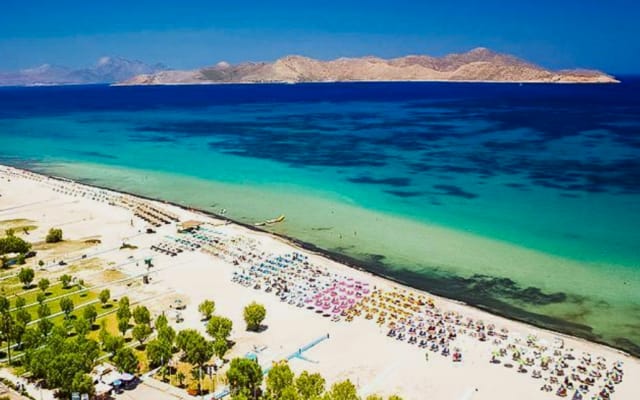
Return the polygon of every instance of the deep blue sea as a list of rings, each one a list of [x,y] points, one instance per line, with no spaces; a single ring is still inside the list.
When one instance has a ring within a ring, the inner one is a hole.
[[[250,224],[285,213],[287,221],[269,229],[350,258],[371,271],[514,318],[608,343],[640,355],[640,78],[622,77],[623,84],[583,85],[454,83],[342,83],[320,84],[114,87],[91,86],[0,88],[0,162],[194,206],[216,213],[226,209],[229,218]]]

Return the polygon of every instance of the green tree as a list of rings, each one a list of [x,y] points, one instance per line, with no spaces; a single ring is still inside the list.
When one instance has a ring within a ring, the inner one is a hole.
[[[25,325],[29,324],[31,321],[31,314],[27,311],[23,309],[18,309],[15,313],[15,320]]]
[[[234,397],[239,395],[244,396],[248,399],[257,399],[259,394],[258,392],[262,381],[262,370],[256,361],[243,358],[236,358],[231,361],[230,366],[226,374],[231,393]]]
[[[331,388],[328,394],[331,400],[359,400],[359,399],[355,385],[349,380],[346,380],[341,382],[335,383]]]
[[[4,342],[6,340],[7,348],[7,352],[9,365],[11,365],[11,345],[14,334],[15,321],[11,313],[5,310],[0,316],[0,336]]]
[[[86,319],[83,317],[81,317],[76,319],[73,323],[74,329],[77,335],[83,337],[85,337],[88,333],[91,327],[91,323]]]
[[[295,386],[291,386],[285,387],[281,393],[280,396],[279,400],[302,400],[301,396],[300,395],[297,391]]]
[[[91,304],[83,308],[83,316],[89,323],[91,328],[93,326],[97,318],[98,314],[96,309],[94,305]]]
[[[247,325],[247,330],[252,331],[256,331],[259,329],[262,322],[266,316],[266,310],[264,306],[255,302],[252,302],[244,308],[244,319]]]
[[[121,298],[118,304],[118,309],[116,313],[118,319],[121,320],[125,320],[128,322],[131,317],[130,304],[128,297],[127,298],[126,296]]]
[[[223,359],[224,356],[229,349],[229,344],[227,340],[223,338],[216,338],[213,342],[213,349],[214,353],[219,359]]]
[[[24,253],[19,253],[15,258],[16,264],[19,265],[24,265],[26,262],[26,257]]]
[[[158,315],[156,319],[154,324],[155,328],[159,331],[161,328],[169,326],[168,325],[168,320],[164,313],[163,313],[159,315]]]
[[[184,387],[184,381],[186,378],[183,372],[179,371],[176,376],[177,379],[179,384],[179,387]]]
[[[35,276],[35,273],[33,269],[29,268],[21,268],[21,269],[18,274],[18,278],[21,283],[23,284],[25,289],[29,288]]]
[[[274,365],[269,372],[266,379],[266,393],[269,399],[281,399],[283,391],[288,387],[293,386],[294,380],[294,374],[286,362],[281,362]]]
[[[81,376],[90,372],[99,356],[99,347],[95,341],[79,337],[68,338],[64,330],[57,327],[52,330],[50,335],[39,347],[26,352],[23,365],[26,370],[34,379],[46,381],[48,388],[58,389],[60,398],[69,398],[71,393],[76,390],[87,391],[91,394],[91,380]]]
[[[120,371],[130,373],[136,373],[137,371],[139,362],[134,352],[129,348],[120,348],[116,353],[113,359],[113,361],[116,366]]]
[[[47,290],[50,286],[50,282],[49,280],[45,278],[41,278],[38,282],[38,288],[44,293],[46,293]]]
[[[384,400],[382,396],[376,394],[372,394],[368,396],[367,396],[365,400]]]
[[[107,340],[108,341],[110,334],[107,329],[106,326],[106,320],[102,320],[100,324],[100,329],[98,334],[98,338],[101,344],[102,344],[102,348],[105,349],[106,345]]]
[[[16,236],[8,236],[4,238],[0,238],[0,255],[11,253],[26,254],[31,250],[31,244]]]
[[[183,351],[183,359],[199,369],[201,369],[204,364],[210,360],[213,355],[213,347],[200,333],[192,329],[185,329],[187,330],[180,331],[176,337],[176,344],[179,349]],[[200,390],[200,380],[198,380],[198,390]]]
[[[184,359],[189,363],[193,365],[202,366],[213,357],[213,350],[211,345],[198,331],[191,329],[187,329],[179,332],[176,337],[176,344],[180,350],[184,351]]]
[[[388,396],[388,400],[401,400],[403,399],[399,396],[394,394],[389,397]]]
[[[43,305],[45,300],[46,300],[46,294],[43,292],[38,292],[36,296],[36,299],[39,304],[39,305]]]
[[[296,379],[296,382],[295,382],[297,389],[303,400],[307,400],[319,398],[325,390],[325,380],[320,374],[316,373],[311,374],[307,371],[303,371]]]
[[[42,336],[46,337],[51,331],[53,327],[53,323],[48,319],[46,318],[42,318],[37,321],[38,328]]]
[[[34,349],[38,347],[42,343],[43,337],[39,330],[36,328],[31,327],[27,327],[22,337],[23,348],[27,350]]]
[[[60,309],[64,312],[65,316],[65,319],[69,319],[70,316],[74,309],[74,305],[73,300],[69,297],[64,297],[60,299],[59,303]]]
[[[132,315],[134,320],[136,324],[146,324],[146,325],[150,324],[151,320],[151,316],[149,311],[146,307],[142,306],[137,306],[133,311]]]
[[[57,243],[63,240],[63,233],[61,229],[59,229],[51,228],[45,238],[46,243]]]
[[[110,353],[113,357],[120,349],[124,348],[125,341],[123,337],[119,336],[112,335],[108,334],[103,339],[103,348],[106,352]]]
[[[172,355],[172,345],[164,341],[157,339],[153,340],[149,341],[146,347],[146,353],[151,367],[157,367],[162,365],[168,362]]]
[[[7,298],[6,296],[0,296],[0,313],[4,313],[9,311],[11,306],[10,307],[10,302]]]
[[[151,327],[147,324],[142,323],[134,326],[132,333],[133,338],[138,341],[143,345],[146,340],[148,339],[152,332],[152,331]]]
[[[103,289],[99,294],[99,299],[102,304],[103,309],[104,308],[109,300],[110,298],[110,290],[108,289]]]
[[[15,230],[12,228],[10,228],[5,230],[5,234],[7,237],[11,237],[15,236]]]
[[[15,313],[15,323],[13,331],[13,340],[20,346],[22,343],[22,338],[27,328],[27,326],[31,320],[31,314],[27,311],[20,307]]]
[[[199,312],[201,313],[204,320],[209,320],[212,316],[215,310],[215,302],[211,300],[204,300],[203,302],[199,304],[198,309]]]
[[[221,338],[227,340],[232,330],[232,321],[227,318],[219,316],[214,316],[208,321],[206,330],[208,335],[215,339]]]
[[[71,391],[76,392],[82,394],[87,394],[91,397],[95,392],[95,387],[92,378],[87,373],[79,372],[75,374],[71,384]]]
[[[128,320],[124,319],[118,319],[118,329],[121,333],[123,337],[126,336],[126,333],[129,328],[129,324]]]
[[[41,304],[38,306],[37,313],[38,317],[42,319],[48,317],[51,313],[50,309],[48,305],[49,304]]]
[[[16,296],[15,303],[15,308],[20,309],[22,309],[26,304],[26,299],[20,296]]]
[[[168,325],[158,328],[158,339],[159,339],[167,343],[172,346],[173,346],[176,337],[176,333],[174,329]]]
[[[63,275],[59,277],[59,281],[62,283],[63,289],[68,289],[69,287],[70,281],[71,283],[72,278],[71,276],[67,274],[63,274]]]
[[[12,335],[12,339],[16,344],[19,349],[22,347],[23,336],[26,331],[27,327],[25,322],[21,320],[18,320],[17,315],[16,316],[13,328]],[[22,312],[27,314],[26,311],[22,310]],[[27,317],[30,319],[30,316]]]

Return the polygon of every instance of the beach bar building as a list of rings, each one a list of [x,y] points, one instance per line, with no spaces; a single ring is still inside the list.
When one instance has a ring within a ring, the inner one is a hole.
[[[203,222],[198,221],[194,220],[188,220],[178,224],[178,231],[179,233],[192,232],[199,229],[202,224],[203,226]]]

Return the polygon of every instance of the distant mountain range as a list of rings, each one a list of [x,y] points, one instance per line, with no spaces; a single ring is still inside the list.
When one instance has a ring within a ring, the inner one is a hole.
[[[46,64],[34,68],[26,69],[15,72],[0,72],[0,86],[27,86],[107,83],[113,83],[130,79],[141,74],[153,74],[168,68],[161,64],[149,65],[142,62],[118,57],[102,57],[92,66],[88,68],[76,69]]]
[[[614,83],[619,82],[613,77],[597,70],[570,70],[552,71],[510,55],[498,53],[485,48],[477,48],[465,53],[451,54],[441,57],[433,57],[425,55],[413,55],[391,59],[374,57],[344,58],[328,61],[323,61],[296,55],[283,57],[273,62],[249,62],[232,65],[225,62],[195,70],[171,70],[162,64],[149,65],[139,61],[115,57],[103,57],[94,65],[88,68],[76,69],[46,64],[33,68],[12,72],[0,72],[0,86],[27,86],[50,85],[87,84],[101,83],[125,85],[202,84],[233,83],[285,83],[318,82],[389,81],[464,81],[519,82],[594,83]]]
[[[478,81],[501,82],[545,82],[568,83],[613,83],[618,82],[615,78],[602,72],[593,70],[572,70],[552,71],[510,55],[498,53],[485,48],[477,48],[465,53],[453,54],[442,57],[434,57],[423,55],[414,55],[391,59],[384,59],[376,57],[342,58],[330,61],[322,61],[301,56],[287,56],[272,62],[250,62],[233,65],[223,62],[211,67],[193,70],[166,70],[142,74],[117,83],[123,85],[200,84],[233,83],[271,83],[379,81]]]

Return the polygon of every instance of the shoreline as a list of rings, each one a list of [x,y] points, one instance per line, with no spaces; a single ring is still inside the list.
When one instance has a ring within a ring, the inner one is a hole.
[[[337,263],[351,269],[415,290],[434,296],[459,305],[490,314],[497,317],[516,322],[560,336],[598,345],[640,361],[640,349],[636,352],[613,345],[588,334],[588,327],[544,315],[535,314],[540,320],[535,320],[531,317],[527,318],[527,312],[513,307],[510,313],[501,311],[498,303],[494,306],[482,304],[475,304],[464,299],[447,298],[446,289],[438,289],[439,283],[424,284],[424,277],[407,270],[402,271],[404,278],[390,275],[385,272],[385,263],[377,261],[367,262],[338,252],[322,248],[312,243],[282,234],[262,229],[253,225],[234,220],[228,217],[187,205],[109,187],[86,182],[82,179],[70,179],[65,177],[52,175],[28,167],[0,164],[0,165],[35,174],[48,178],[63,182],[80,184],[89,187],[107,190],[119,194],[123,194],[150,201],[170,205],[195,214],[220,220],[278,240],[290,246],[299,248]],[[540,321],[547,321],[547,323],[535,323]],[[579,333],[581,327],[586,330]]]
[[[382,84],[405,83],[455,83],[500,84],[513,84],[522,85],[526,84],[541,85],[601,85],[620,84],[624,82],[617,78],[611,81],[582,81],[560,80],[556,81],[550,80],[515,80],[511,81],[499,80],[448,80],[444,79],[438,80],[357,80],[333,81],[284,81],[250,82],[245,81],[223,82],[205,81],[199,82],[133,83],[111,82],[67,83],[51,83],[16,85],[0,85],[0,88],[37,88],[60,87],[95,86],[122,87],[169,86],[205,86],[228,85],[286,85],[321,84],[353,84],[361,83],[365,84],[378,83]]]
[[[196,86],[209,85],[213,86],[218,85],[288,85],[311,84],[372,83],[388,84],[393,83],[465,83],[492,84],[531,84],[574,85],[619,84],[623,82],[617,78],[610,81],[600,81],[594,80],[592,81],[550,80],[464,80],[434,79],[432,80],[355,80],[333,81],[267,81],[263,82],[245,81],[223,82],[208,81],[194,82],[169,82],[139,83],[129,83],[119,82],[107,84],[111,87],[125,87],[129,86],[133,87],[156,86]]]
[[[324,376],[328,387],[349,378],[360,396],[397,394],[406,399],[465,400],[510,400],[514,398],[545,400],[564,389],[570,397],[573,390],[624,400],[634,398],[638,385],[634,377],[640,376],[640,359],[613,348],[502,317],[468,304],[418,290],[363,267],[364,263],[336,262],[322,249],[242,223],[183,205],[105,188],[109,180],[98,186],[82,182],[82,175],[70,180],[53,168],[49,174],[34,172],[38,165],[30,164],[29,169],[0,166],[0,201],[4,221],[28,221],[37,227],[30,233],[31,243],[43,240],[50,227],[64,227],[65,241],[60,246],[39,250],[36,260],[68,260],[68,270],[55,268],[55,275],[66,271],[93,284],[107,282],[116,298],[125,294],[134,301],[145,302],[152,315],[166,314],[175,330],[193,329],[205,335],[207,328],[197,307],[203,300],[215,300],[216,314],[231,319],[233,346],[226,355],[227,360],[258,354],[260,369],[267,370],[274,363],[286,359],[295,375],[306,371]],[[246,331],[242,308],[253,300],[267,309],[264,329],[259,332]],[[142,382],[133,397],[169,400],[172,396],[153,387],[160,380],[142,369]],[[147,271],[149,282],[139,282],[144,266],[134,260],[153,259],[153,268]],[[102,241],[97,247],[68,247],[96,237]],[[139,281],[117,285],[112,272]],[[84,254],[93,260],[85,269],[74,261]],[[178,313],[171,306],[179,299],[187,307]],[[197,221],[198,229],[179,233],[181,226],[192,226]],[[319,337],[331,338],[311,349]],[[194,366],[182,365],[188,377]],[[304,357],[295,357],[296,349],[304,349]],[[130,243],[135,249],[122,249],[122,242]],[[181,390],[176,388],[175,395],[186,398]],[[576,370],[592,378],[577,375]],[[222,374],[229,364],[222,365]]]

